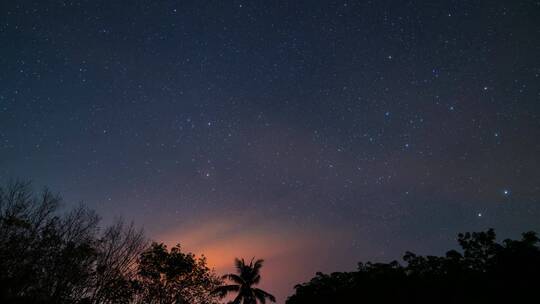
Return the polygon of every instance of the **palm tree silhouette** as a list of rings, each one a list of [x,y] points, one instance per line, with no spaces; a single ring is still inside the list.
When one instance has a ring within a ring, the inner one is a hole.
[[[276,301],[275,297],[267,292],[255,287],[261,280],[260,270],[263,264],[263,260],[259,259],[254,262],[253,263],[254,257],[248,266],[243,259],[236,258],[235,263],[237,274],[232,273],[224,275],[222,279],[227,279],[235,283],[235,284],[221,286],[215,289],[213,293],[218,295],[221,298],[225,297],[228,293],[236,292],[237,294],[236,298],[228,304],[257,304],[257,300],[260,303],[265,304],[267,299],[272,302]]]

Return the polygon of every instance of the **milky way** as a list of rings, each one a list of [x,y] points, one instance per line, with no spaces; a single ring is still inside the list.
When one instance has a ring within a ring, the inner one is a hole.
[[[207,255],[218,272],[228,270],[234,256],[267,258],[262,286],[284,299],[295,285],[311,277],[316,271],[353,270],[359,261],[398,259],[405,250],[438,255],[454,245],[456,233],[494,227],[501,237],[515,237],[522,231],[540,229],[540,3],[535,1],[384,1],[139,1],[2,1],[0,9],[0,182],[15,178],[32,179],[36,187],[46,186],[63,194],[68,206],[82,201],[99,212],[107,222],[118,215],[144,226],[150,237]]]

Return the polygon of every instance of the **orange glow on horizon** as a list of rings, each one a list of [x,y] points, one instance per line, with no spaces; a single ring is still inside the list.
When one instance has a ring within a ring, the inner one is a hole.
[[[275,295],[278,299],[278,303],[283,303],[287,296],[292,294],[294,285],[305,281],[312,277],[324,264],[330,257],[329,239],[339,239],[342,233],[332,235],[304,227],[292,225],[282,225],[278,226],[268,221],[264,222],[246,217],[240,217],[231,219],[216,218],[194,224],[176,228],[166,232],[157,238],[169,246],[180,243],[183,249],[199,255],[204,254],[207,259],[208,265],[219,274],[234,272],[234,257],[243,258],[249,261],[252,257],[265,259],[260,287]]]

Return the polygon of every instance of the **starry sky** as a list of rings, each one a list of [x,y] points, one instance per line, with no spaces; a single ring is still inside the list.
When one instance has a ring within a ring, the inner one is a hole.
[[[0,1],[0,183],[16,178],[31,179],[37,188],[45,186],[63,194],[68,206],[83,202],[100,213],[106,222],[120,216],[144,227],[151,238],[172,244],[180,242],[186,250],[207,254],[210,263],[220,273],[231,269],[233,256],[266,258],[262,286],[283,301],[294,285],[312,277],[316,271],[353,270],[358,261],[398,259],[406,249],[423,254],[439,254],[455,246],[456,233],[494,227],[501,237],[516,237],[525,230],[540,230],[540,9],[539,1],[173,1],[21,1]]]

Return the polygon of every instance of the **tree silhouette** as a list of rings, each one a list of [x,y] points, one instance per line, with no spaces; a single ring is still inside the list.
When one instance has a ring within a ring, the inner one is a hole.
[[[138,266],[138,277],[135,282],[137,295],[135,298],[135,303],[154,304],[206,304],[217,303],[217,297],[212,292],[221,282],[206,265],[206,261],[205,257],[197,258],[191,253],[183,253],[179,244],[169,250],[163,243],[153,243],[146,251],[141,254]]]
[[[74,303],[84,300],[90,291],[95,276],[93,270],[98,252],[94,246],[96,238],[98,217],[94,213],[82,207],[63,215],[57,213],[62,198],[46,190],[37,196],[32,190],[29,182],[13,182],[0,189],[0,303]]]
[[[479,232],[459,234],[457,238],[462,250],[449,250],[445,256],[421,256],[408,252],[404,255],[405,267],[395,261],[390,263],[360,263],[357,270],[353,272],[337,272],[330,275],[319,273],[311,281],[295,286],[295,294],[288,298],[287,304],[349,303],[353,302],[372,303],[446,303],[450,304],[477,303],[526,303],[536,296],[537,283],[540,276],[540,255],[539,240],[535,233],[531,232],[524,233],[521,240],[504,240],[501,244],[496,242],[495,232],[491,229],[485,232]]]
[[[28,182],[14,182],[4,187],[0,186],[0,303],[21,304],[104,304],[153,303],[166,304],[170,303],[209,304],[217,303],[217,296],[210,294],[221,282],[206,265],[205,258],[196,258],[190,253],[181,253],[179,245],[168,251],[164,245],[155,244],[150,247],[142,231],[120,220],[103,229],[98,226],[99,218],[94,212],[82,206],[66,213],[60,213],[61,197],[46,190],[39,194],[35,194]]]
[[[218,295],[222,299],[230,293],[237,293],[235,299],[228,303],[235,304],[255,304],[258,302],[264,304],[268,298],[272,303],[276,301],[274,296],[265,291],[255,287],[261,280],[260,270],[263,264],[263,260],[259,259],[254,262],[253,258],[248,266],[243,259],[235,259],[235,263],[237,274],[232,273],[224,275],[222,279],[227,279],[233,282],[234,284],[220,286],[215,289],[213,293]]]

